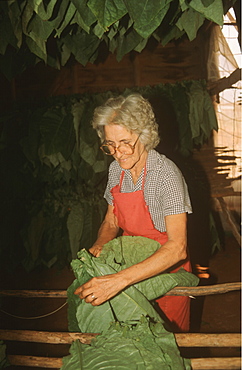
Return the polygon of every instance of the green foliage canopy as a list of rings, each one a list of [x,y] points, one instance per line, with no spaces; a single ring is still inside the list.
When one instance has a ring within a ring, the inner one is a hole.
[[[22,71],[29,65],[42,61],[51,66],[57,68],[65,65],[72,55],[80,63],[85,66],[89,62],[94,63],[98,56],[101,44],[106,46],[107,50],[116,54],[118,62],[126,54],[132,50],[141,52],[147,43],[148,39],[152,37],[164,45],[170,41],[186,35],[190,41],[195,38],[198,30],[207,19],[220,25],[223,24],[224,3],[233,5],[235,0],[156,0],[150,1],[142,0],[18,0],[0,1],[0,69],[10,79]]]

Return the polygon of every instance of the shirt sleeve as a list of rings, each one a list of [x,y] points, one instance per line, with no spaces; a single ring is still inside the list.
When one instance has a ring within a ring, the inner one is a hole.
[[[173,167],[172,171],[169,171],[169,173],[166,173],[165,180],[162,187],[162,204],[164,216],[178,214],[186,212],[188,213],[192,213],[192,209],[187,186],[183,176],[178,168]]]
[[[104,197],[109,205],[113,205],[113,197],[111,192],[112,188],[118,184],[119,182],[120,175],[120,171],[118,169],[117,163],[118,162],[114,161],[110,164],[109,168],[108,179],[106,188],[104,193]]]

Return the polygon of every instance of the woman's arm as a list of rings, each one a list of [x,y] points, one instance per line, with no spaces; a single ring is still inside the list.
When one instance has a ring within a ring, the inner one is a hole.
[[[93,305],[99,305],[111,298],[127,287],[141,281],[163,272],[175,265],[179,262],[186,259],[187,255],[186,250],[186,213],[181,214],[166,216],[165,219],[168,237],[168,241],[158,250],[152,255],[143,261],[117,273],[93,278],[75,290],[75,294],[80,296],[80,298]],[[93,301],[92,295],[96,298]]]
[[[104,220],[100,228],[98,233],[98,237],[94,244],[88,251],[96,257],[100,255],[103,245],[116,237],[118,233],[119,229],[117,219],[113,212],[114,207],[110,205],[108,205],[108,207],[106,215]]]

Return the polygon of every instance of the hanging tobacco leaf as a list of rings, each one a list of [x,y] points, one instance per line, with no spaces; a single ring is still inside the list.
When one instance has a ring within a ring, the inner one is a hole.
[[[164,45],[170,41],[182,37],[185,33],[191,41],[195,38],[199,29],[206,19],[221,25],[223,24],[223,0],[198,0],[174,2],[170,0],[141,1],[113,0],[51,0],[47,3],[37,0],[16,0],[0,2],[0,28],[2,36],[0,40],[0,53],[9,62],[0,64],[3,72],[9,79],[17,74],[13,67],[10,75],[8,66],[13,64],[13,55],[27,45],[29,51],[49,65],[59,68],[61,63],[65,65],[72,53],[77,61],[85,66],[89,62],[93,63],[97,59],[99,51],[99,46],[102,41],[106,43],[109,51],[116,54],[118,61],[132,50],[142,51],[150,37],[154,37]],[[25,68],[29,65],[29,59],[27,54],[23,54],[21,64]],[[47,48],[48,43],[53,45],[56,55],[52,55],[52,48]],[[118,23],[123,25],[124,34],[119,27],[113,27]],[[8,45],[12,45],[15,49],[9,49]],[[231,0],[232,7],[235,0]]]

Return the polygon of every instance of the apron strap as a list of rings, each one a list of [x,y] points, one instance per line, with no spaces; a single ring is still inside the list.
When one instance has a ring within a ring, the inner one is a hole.
[[[144,185],[147,171],[146,168],[146,164],[145,164],[143,177],[142,182],[142,189],[144,192]],[[121,188],[123,180],[125,173],[124,169],[121,173],[119,185],[120,191],[121,193]]]

